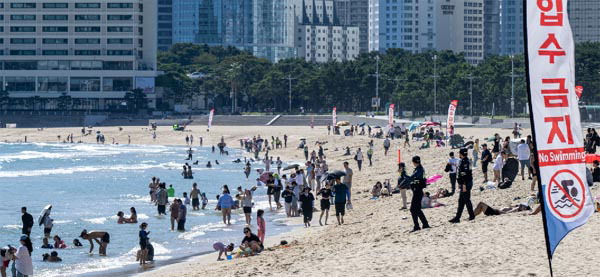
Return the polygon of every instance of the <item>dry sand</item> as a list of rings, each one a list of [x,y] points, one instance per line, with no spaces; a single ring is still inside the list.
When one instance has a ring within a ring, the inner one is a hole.
[[[347,213],[345,225],[336,227],[333,207],[328,227],[318,227],[318,212],[313,220],[313,228],[271,238],[268,247],[282,239],[298,241],[290,247],[266,251],[259,256],[216,263],[216,253],[145,273],[145,276],[386,276],[549,276],[541,215],[530,216],[525,212],[489,217],[481,215],[474,221],[468,222],[465,210],[461,224],[447,223],[456,213],[458,195],[439,200],[448,206],[423,210],[433,228],[410,234],[412,221],[408,210],[400,210],[401,198],[397,196],[370,201],[370,190],[376,181],[396,180],[396,150],[401,148],[403,161],[409,161],[413,155],[421,156],[427,175],[442,174],[444,178],[426,189],[432,193],[440,187],[449,188],[449,178],[443,171],[450,147],[418,150],[420,143],[414,142],[411,148],[402,148],[398,140],[392,141],[391,154],[383,155],[382,140],[375,140],[374,166],[365,165],[360,173],[350,155],[344,157],[342,148],[349,146],[354,153],[359,146],[366,151],[369,138],[363,136],[351,137],[327,136],[325,128],[293,127],[232,127],[214,126],[208,134],[203,126],[191,126],[197,144],[199,135],[203,137],[205,146],[217,143],[222,135],[230,147],[239,147],[238,139],[260,134],[265,137],[289,135],[288,149],[270,151],[271,155],[289,161],[304,161],[303,153],[295,148],[300,137],[307,137],[311,152],[315,141],[329,141],[325,146],[330,170],[342,168],[342,161],[349,161],[354,170],[353,197],[354,209]],[[600,260],[597,255],[600,244],[597,234],[600,223],[595,213],[587,224],[566,237],[556,251],[553,263],[555,276],[598,276],[597,264]],[[113,137],[119,143],[127,143],[127,135],[136,144],[185,144],[185,135],[191,132],[174,132],[168,127],[159,127],[155,141],[146,127],[125,127],[122,132],[115,127],[94,128],[105,133],[107,143],[111,143]],[[474,171],[473,205],[482,201],[499,209],[524,200],[512,200],[517,197],[526,198],[529,194],[529,180],[521,181],[519,177],[511,189],[479,192],[478,188],[483,180],[480,167]],[[0,129],[0,141],[23,140],[26,135],[29,142],[56,142],[59,134],[64,138],[72,132],[79,141],[80,128],[58,128],[39,131],[32,129]],[[456,129],[463,136],[483,139],[497,132],[504,136],[510,135],[511,129]],[[94,136],[80,138],[87,143],[95,143]],[[599,194],[594,187],[593,195]]]

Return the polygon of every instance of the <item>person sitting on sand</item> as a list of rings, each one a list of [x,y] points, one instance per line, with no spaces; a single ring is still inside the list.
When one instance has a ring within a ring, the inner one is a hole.
[[[220,257],[224,254],[226,256],[227,256],[227,252],[232,252],[234,249],[234,244],[232,243],[226,246],[224,243],[220,242],[217,242],[213,244],[213,248],[215,251],[219,251],[219,255],[218,256],[217,261],[221,261],[224,260],[224,259]]]
[[[381,182],[378,181],[373,187],[371,191],[372,197],[372,199],[376,199],[381,196],[381,190],[383,186]]]
[[[46,253],[42,255],[44,263],[45,262],[62,262],[62,260],[59,256],[58,258],[58,252],[54,251],[53,250],[50,254]]]
[[[263,244],[260,241],[259,237],[251,232],[251,230],[249,227],[245,227],[243,231],[244,233],[244,237],[241,243],[240,248],[240,249],[245,257],[255,255],[261,252],[264,248]]]
[[[350,148],[348,147],[346,147],[346,153],[345,151],[344,156],[350,156],[351,155]]]
[[[102,256],[106,256],[106,252],[107,246],[110,242],[110,235],[108,232],[102,231],[92,231],[88,232],[85,228],[81,233],[80,236],[81,238],[89,241],[90,243],[90,249],[89,253],[91,254],[93,250],[94,246],[93,240],[95,240],[97,244],[98,242],[99,248],[99,255]]]
[[[57,249],[63,249],[67,248],[67,246],[65,242],[57,235],[56,234],[53,238],[54,242],[54,248]]]

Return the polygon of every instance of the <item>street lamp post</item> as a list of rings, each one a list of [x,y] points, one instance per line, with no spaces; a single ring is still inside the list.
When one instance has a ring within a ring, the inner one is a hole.
[[[473,114],[473,79],[477,79],[478,77],[473,76],[471,72],[467,77],[463,77],[464,79],[468,79],[470,83],[470,115],[472,118]]]
[[[510,56],[511,60],[511,117],[514,117],[515,100],[514,97],[514,76],[515,78],[514,71],[514,55],[512,55]]]
[[[434,75],[432,76],[434,79],[434,114],[438,113],[437,112],[437,78],[439,77],[437,74],[437,59],[438,59],[437,55],[435,55],[433,56],[434,66]]]
[[[288,85],[289,107],[289,111],[290,115],[292,111],[292,91],[291,87],[292,83],[292,80],[294,80],[297,78],[292,78],[290,74],[288,74],[288,77],[282,79],[288,80]]]
[[[377,56],[375,56],[376,64],[376,70],[375,74],[369,74],[369,76],[373,76],[376,77],[376,90],[375,88],[377,103],[376,107],[376,111],[377,113],[380,104],[379,101],[379,79],[381,75],[380,76],[379,68],[379,64],[380,58],[377,54]]]

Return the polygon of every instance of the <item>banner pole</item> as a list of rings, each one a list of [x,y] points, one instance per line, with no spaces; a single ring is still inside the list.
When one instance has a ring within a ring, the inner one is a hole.
[[[539,163],[539,159],[535,129],[535,126],[533,108],[531,97],[531,90],[530,67],[529,61],[528,38],[528,28],[527,30],[528,22],[527,17],[528,13],[527,6],[527,2],[532,0],[523,0],[523,8],[524,14],[523,18],[524,46],[524,55],[526,70],[527,90],[529,113],[532,137],[532,141],[534,145],[533,154],[535,158],[533,166],[536,171],[536,176],[538,183],[538,187],[540,207],[542,214],[548,261],[550,273],[550,276],[553,277],[552,260],[552,256],[546,214],[546,205],[542,193],[543,189]]]

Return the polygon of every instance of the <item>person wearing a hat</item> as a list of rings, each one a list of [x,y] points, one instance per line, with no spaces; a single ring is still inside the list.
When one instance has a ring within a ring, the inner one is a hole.
[[[315,199],[312,193],[310,193],[310,188],[308,187],[304,187],[303,193],[300,195],[299,200],[301,203],[302,212],[304,220],[305,227],[310,227],[310,223],[312,220],[313,215],[314,201]]]
[[[469,216],[469,220],[474,220],[475,216],[472,205],[471,198],[471,191],[473,184],[473,180],[471,167],[470,162],[468,158],[468,152],[466,148],[460,149],[460,157],[461,159],[459,167],[458,178],[458,182],[460,186],[460,193],[458,207],[457,212],[455,217],[448,222],[455,223],[459,223],[463,210],[466,205]]]
[[[14,260],[15,260],[14,264],[17,272],[17,276],[28,276],[33,275],[33,266],[32,261],[31,254],[33,250],[32,244],[30,239],[28,235],[23,235],[20,239],[20,245],[17,249],[14,255]]]
[[[414,225],[414,229],[410,232],[415,232],[421,230],[419,223],[419,218],[421,221],[423,229],[430,228],[427,220],[422,210],[421,203],[424,194],[423,190],[426,185],[425,174],[425,170],[421,164],[421,160],[419,156],[414,156],[412,159],[413,164],[415,167],[413,174],[409,178],[413,195],[411,201],[411,205],[410,210]]]

